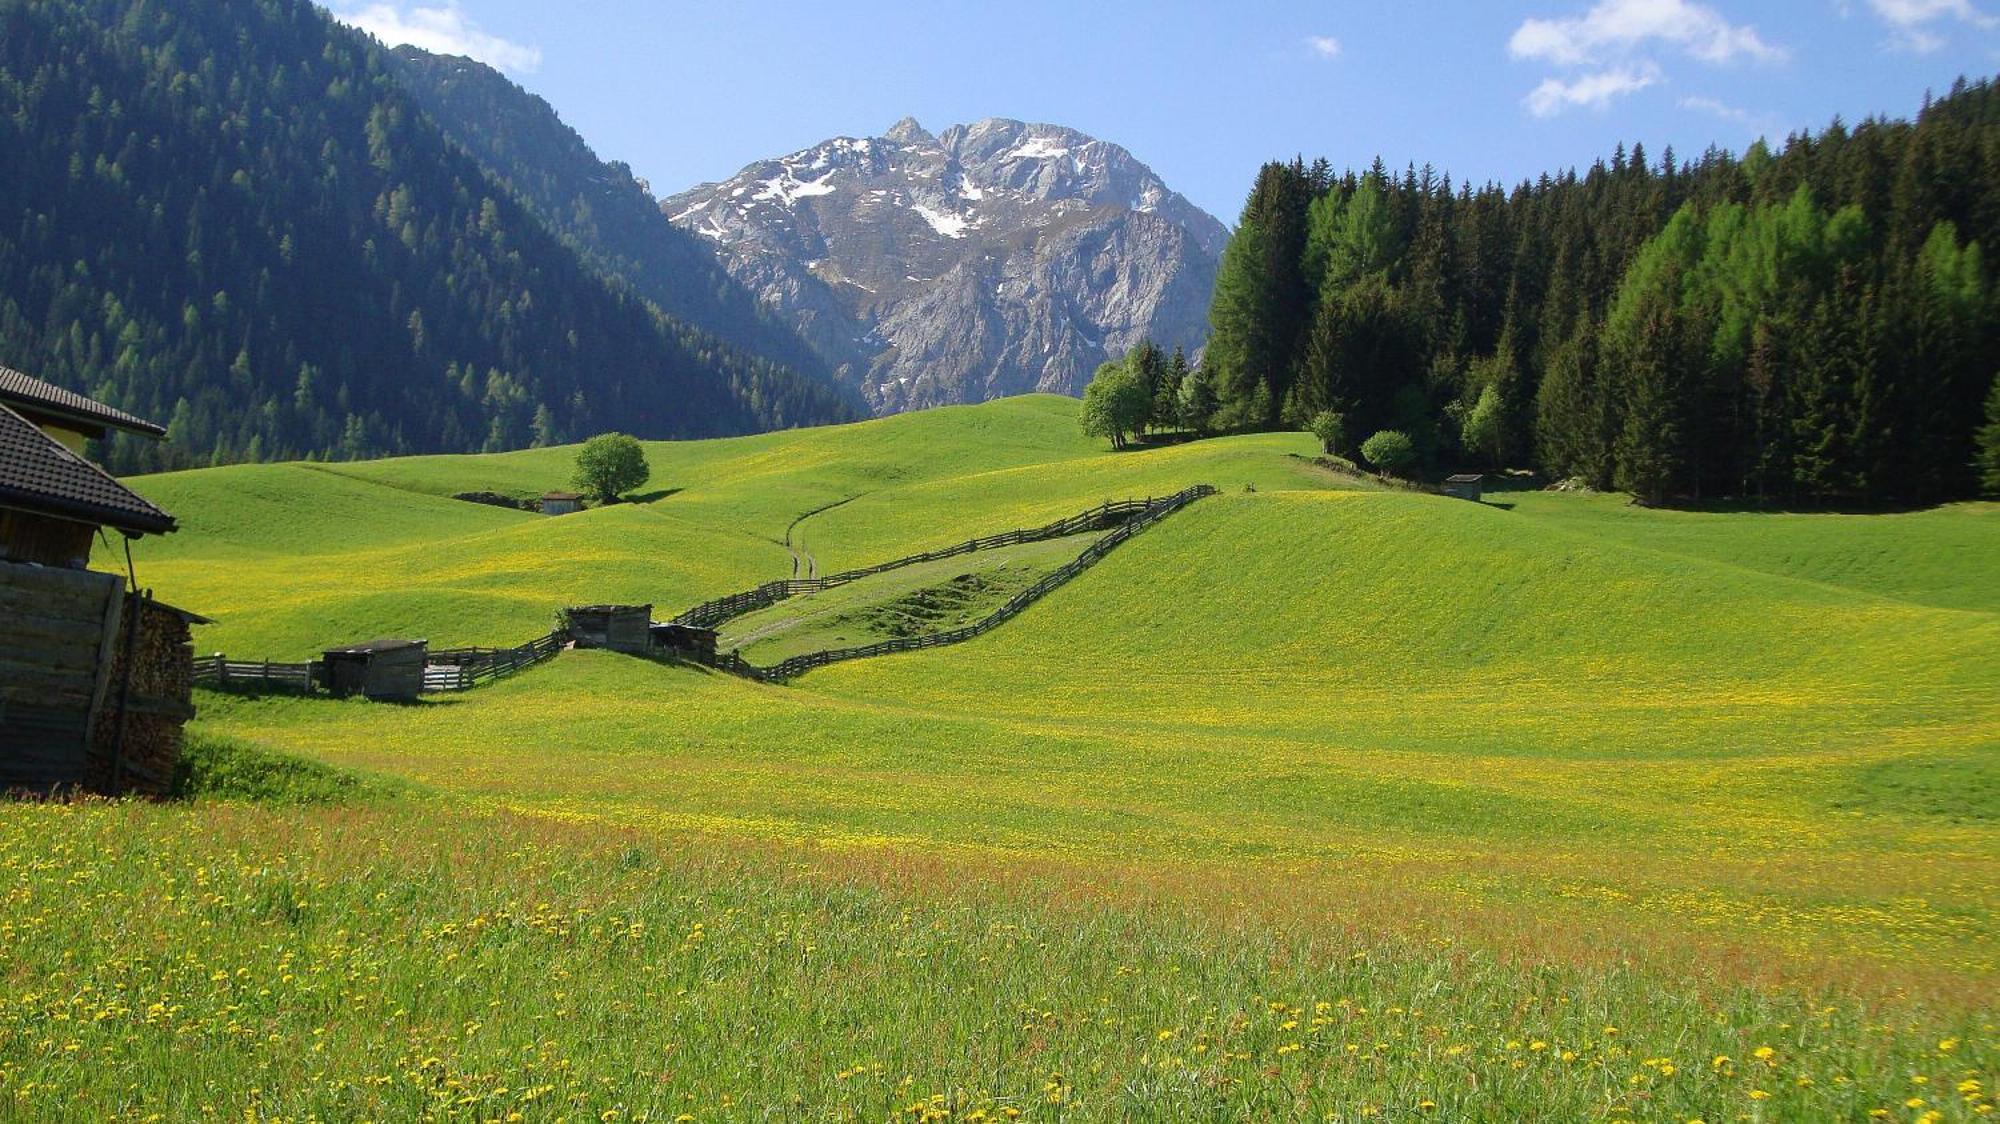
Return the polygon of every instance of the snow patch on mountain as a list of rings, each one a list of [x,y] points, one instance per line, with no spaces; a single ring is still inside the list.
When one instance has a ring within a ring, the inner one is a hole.
[[[921,204],[912,204],[911,209],[921,217],[939,234],[948,238],[959,239],[964,237],[968,228],[974,225],[974,222],[963,217],[942,213]]]

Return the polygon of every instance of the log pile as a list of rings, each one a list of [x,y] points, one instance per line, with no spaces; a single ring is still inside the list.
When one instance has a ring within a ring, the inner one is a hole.
[[[195,618],[147,597],[127,598],[119,635],[112,649],[112,663],[86,764],[85,784],[98,793],[168,795],[183,744],[183,725],[195,713],[191,703],[193,652],[190,624]],[[132,661],[130,678],[125,677],[128,652]],[[137,635],[128,636],[136,621]]]

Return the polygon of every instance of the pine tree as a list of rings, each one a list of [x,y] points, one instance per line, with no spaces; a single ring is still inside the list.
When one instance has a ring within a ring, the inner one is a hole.
[[[1152,425],[1158,429],[1169,430],[1183,427],[1181,392],[1190,375],[1190,367],[1183,348],[1177,345],[1167,365],[1163,379],[1155,390],[1152,420]]]
[[[1654,299],[1639,312],[1635,338],[1614,350],[1625,409],[1614,447],[1614,484],[1647,504],[1660,504],[1685,482],[1687,437],[1683,416],[1682,351],[1677,342],[1681,330],[1667,301]]]
[[[1308,193],[1302,164],[1265,164],[1248,199],[1239,226],[1225,248],[1218,272],[1210,314],[1211,331],[1206,364],[1212,366],[1224,424],[1272,427],[1278,422],[1278,408],[1286,399],[1297,347],[1304,327],[1307,296],[1302,266]]]
[[[1996,374],[1987,395],[1984,408],[1984,423],[1978,432],[1974,465],[1982,493],[1989,496],[2000,497],[2000,374]]]

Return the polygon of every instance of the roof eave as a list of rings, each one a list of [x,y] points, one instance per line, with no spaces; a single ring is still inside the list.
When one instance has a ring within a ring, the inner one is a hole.
[[[130,536],[137,537],[149,534],[168,534],[178,530],[177,520],[162,512],[157,519],[130,512],[51,497],[47,495],[0,487],[0,506],[37,515],[94,525],[108,526]]]

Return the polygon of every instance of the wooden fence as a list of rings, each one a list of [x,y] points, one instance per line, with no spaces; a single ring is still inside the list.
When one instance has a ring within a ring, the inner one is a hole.
[[[1045,533],[1052,527],[1070,525],[1065,534],[1107,525],[1106,517],[1115,513],[1116,530],[1093,543],[1063,567],[1049,573],[978,622],[961,628],[919,637],[894,638],[867,645],[802,654],[768,667],[756,667],[734,652],[700,660],[710,666],[765,682],[781,682],[835,662],[938,647],[972,639],[1007,621],[1050,592],[1078,575],[1132,536],[1195,501],[1218,492],[1212,485],[1197,485],[1164,499],[1109,504],[1044,528],[1009,533],[938,551],[814,581],[776,582],[746,593],[699,606],[689,614],[711,611],[712,607],[733,603],[751,604],[737,613],[752,611],[784,598],[754,604],[758,596],[775,586],[804,586],[806,593],[858,577],[988,547],[971,544],[1003,545],[1057,536]],[[731,615],[703,618],[719,623]],[[676,617],[676,623],[691,623]]]
[[[496,649],[488,648],[447,649],[429,653],[425,669],[425,692],[465,690],[489,681],[510,675],[551,658],[563,649],[568,640],[567,633],[557,630],[517,647]]]
[[[426,693],[460,691],[511,674],[550,658],[566,645],[567,635],[557,630],[517,647],[441,649],[427,653],[423,689]],[[194,660],[194,683],[214,689],[310,695],[325,693],[324,678],[318,662],[293,663],[231,660],[220,653]]]
[[[1178,497],[1165,500],[1113,501],[1041,527],[1009,531],[820,578],[773,581],[752,589],[698,605],[672,618],[671,623],[706,628],[798,595],[820,591],[884,572],[993,548],[1037,542],[1120,525]]]

